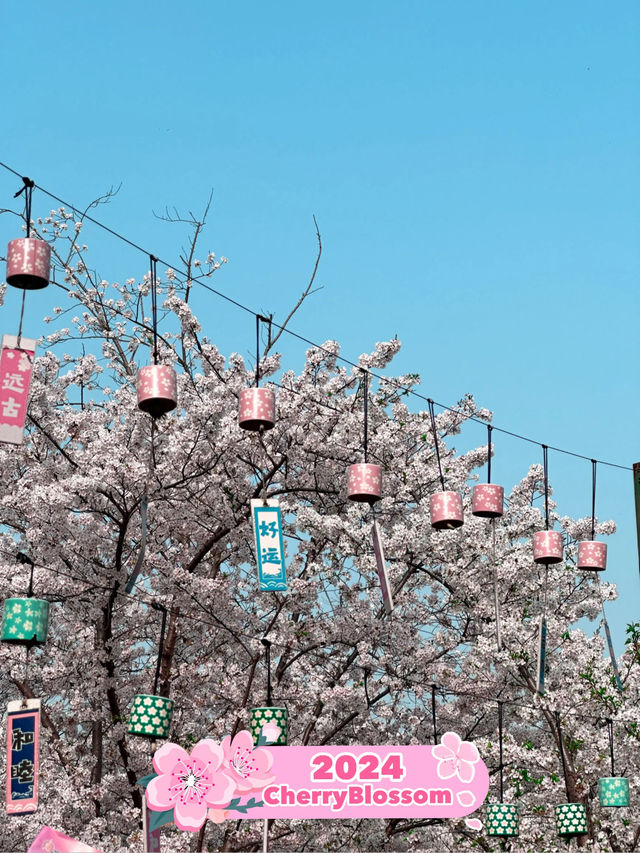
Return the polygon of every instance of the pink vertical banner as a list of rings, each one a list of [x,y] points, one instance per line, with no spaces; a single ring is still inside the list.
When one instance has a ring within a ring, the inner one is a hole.
[[[385,559],[381,534],[377,521],[373,522],[373,547],[376,561],[377,571],[381,587],[384,609],[386,614],[390,615],[394,608],[393,597]]]
[[[22,443],[36,346],[36,340],[21,337],[19,347],[17,336],[3,335],[0,356],[0,441],[18,445]]]
[[[23,815],[36,811],[38,803],[39,732],[41,699],[8,702],[7,715],[7,765],[6,788],[6,811],[8,815]]]

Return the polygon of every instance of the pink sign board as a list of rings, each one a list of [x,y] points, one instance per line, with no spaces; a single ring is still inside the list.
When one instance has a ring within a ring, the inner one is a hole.
[[[489,774],[474,744],[461,741],[458,735],[450,732],[443,736],[441,743],[435,746],[302,746],[280,747],[275,750],[272,771],[276,778],[261,791],[262,807],[257,807],[238,817],[295,819],[300,818],[459,818],[467,816],[480,807],[488,792]]]
[[[0,441],[18,445],[22,443],[36,345],[36,341],[22,337],[18,348],[18,340],[15,336],[3,335],[0,356]]]
[[[72,838],[61,832],[55,830],[48,826],[44,826],[32,843],[27,852],[28,853],[100,853],[100,851]]]

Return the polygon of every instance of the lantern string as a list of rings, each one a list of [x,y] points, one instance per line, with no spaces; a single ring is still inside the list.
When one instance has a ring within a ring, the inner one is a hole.
[[[26,176],[22,177],[23,185],[14,195],[14,199],[18,197],[23,193],[25,194],[25,209],[26,233],[27,238],[30,238],[31,226],[32,196],[34,187],[36,186],[34,181]]]
[[[500,792],[500,803],[503,803],[504,792],[503,787],[503,770],[504,766],[503,761],[503,702],[498,699],[498,718],[499,740],[499,770]]]
[[[436,454],[442,491],[446,491],[441,461],[438,442],[438,438],[435,420],[434,407],[434,402],[432,399],[428,399],[428,404],[432,430]]]
[[[261,642],[265,649],[265,653],[267,672],[267,697],[266,704],[268,708],[273,706],[272,697],[271,664],[271,641],[266,638],[262,638]]]
[[[20,350],[21,348],[21,343],[23,323],[25,304],[26,291],[24,288],[22,291],[21,305],[19,321],[17,339],[17,349]]]
[[[491,475],[492,443],[492,432],[493,428],[490,424],[487,426],[488,436],[488,446],[487,450],[488,468],[488,472],[487,481],[489,485],[491,482]]]
[[[591,540],[593,541],[595,538],[595,517],[596,495],[596,481],[597,461],[594,459],[591,460],[592,466],[592,510],[591,533]]]
[[[544,483],[545,513],[545,529],[549,531],[549,500],[548,465],[548,446],[544,444],[542,445],[543,455]]]
[[[151,288],[152,308],[153,345],[153,354],[154,364],[158,365],[158,342],[157,319],[157,259],[153,254],[149,255],[150,265]]]
[[[22,552],[19,552],[16,556],[17,561],[24,565],[29,564],[30,566],[30,571],[28,591],[28,596],[29,598],[33,597],[34,573],[35,563],[29,556]]]
[[[436,718],[436,686],[437,685],[433,684],[431,694],[432,692],[431,700],[432,708],[432,712],[433,734],[434,745],[438,743],[438,738]]]
[[[609,739],[609,743],[611,766],[611,776],[615,778],[614,757],[614,741],[613,722],[611,718],[607,718],[608,733]]]
[[[364,462],[368,463],[368,384],[369,386],[368,377],[368,371],[364,370],[363,388],[364,398],[363,417],[364,415]]]
[[[44,187],[35,183],[32,185],[47,196],[112,236],[120,240],[141,253],[149,255],[148,251],[121,233],[109,227],[77,206],[63,199]],[[274,322],[273,326],[277,329],[352,367],[356,368],[360,366],[347,358],[334,352],[289,328],[285,327]],[[190,277],[190,281],[198,284],[219,298],[250,314],[256,315],[256,311],[208,284],[203,279],[207,276],[204,274],[200,276]],[[398,389],[418,399],[428,402],[428,398],[413,389],[387,377],[371,373],[373,378],[384,380]],[[493,426],[496,431],[522,441],[542,446],[539,441],[503,428]],[[550,450],[589,461],[590,457],[558,447],[550,446]],[[606,461],[599,460],[601,465],[631,471],[632,467]],[[17,177],[22,177],[20,173],[0,160],[0,167]],[[179,272],[186,277],[187,273],[180,270],[180,264],[171,264],[158,258],[158,261]],[[485,424],[483,419],[471,416],[467,419],[474,423]],[[438,403],[441,408],[448,411],[457,412],[453,407]],[[15,194],[19,195],[22,190]]]
[[[564,750],[564,742],[560,719],[560,715],[558,711],[555,711],[555,717],[560,747],[560,751],[567,796],[567,801],[571,803],[571,796],[569,790],[568,774]]]
[[[164,649],[166,625],[167,613],[167,608],[162,604],[155,602],[150,606],[162,613],[161,627],[159,644],[156,668],[153,686],[153,695],[157,695],[158,686]]]

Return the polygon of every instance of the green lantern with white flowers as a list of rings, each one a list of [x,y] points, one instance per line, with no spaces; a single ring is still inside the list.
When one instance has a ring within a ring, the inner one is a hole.
[[[250,729],[255,744],[274,746],[287,746],[288,712],[286,707],[273,705],[272,699],[271,676],[271,663],[270,654],[271,642],[264,637],[261,642],[265,649],[267,673],[267,697],[265,706],[252,708],[250,714]]]
[[[153,608],[162,612],[162,622],[156,668],[152,694],[135,694],[129,715],[127,726],[129,734],[156,739],[164,739],[169,737],[172,719],[174,700],[164,696],[158,695],[158,687],[165,636],[167,609],[162,605],[153,603]]]
[[[564,837],[572,837],[587,834],[588,830],[587,816],[585,807],[583,803],[566,803],[555,806],[556,827],[558,835]]]
[[[495,837],[515,837],[519,835],[519,812],[517,804],[505,803],[492,803],[486,805],[486,817],[485,824],[487,828],[487,835]]]
[[[4,601],[1,635],[2,641],[22,645],[41,645],[46,642],[48,633],[49,613],[49,602],[46,600],[30,597],[26,598],[11,598]]]
[[[629,780],[625,777],[606,777],[598,779],[598,792],[600,805],[604,807],[624,807],[629,806],[630,801],[629,788]]]

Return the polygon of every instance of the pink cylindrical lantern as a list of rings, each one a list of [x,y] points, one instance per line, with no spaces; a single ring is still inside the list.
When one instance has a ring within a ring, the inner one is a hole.
[[[45,288],[49,282],[51,250],[49,244],[39,239],[27,237],[15,239],[9,242],[7,253],[6,280],[9,285],[26,290],[32,290]]]
[[[503,515],[503,507],[504,489],[502,486],[491,484],[478,484],[473,487],[472,502],[472,514],[479,517],[490,518],[496,518]]]
[[[587,540],[578,542],[578,568],[586,570],[603,571],[606,569],[607,555],[607,544],[600,542]]]
[[[275,393],[271,388],[250,387],[240,391],[239,400],[239,416],[238,421],[241,428],[252,431],[269,430],[275,426]]]
[[[349,466],[348,471],[348,496],[352,501],[373,503],[381,498],[382,474],[381,468],[378,464],[364,463],[359,463]]]
[[[137,392],[139,408],[156,418],[176,408],[177,404],[177,378],[174,368],[168,365],[151,365],[140,368],[137,375]]]
[[[461,494],[451,491],[443,491],[430,495],[430,506],[431,526],[438,530],[444,530],[457,528],[463,524],[463,508]]]
[[[533,556],[536,563],[548,565],[558,563],[563,560],[563,538],[561,532],[546,530],[537,532],[533,536]]]

